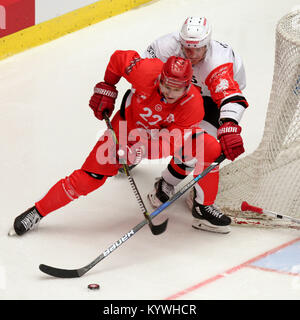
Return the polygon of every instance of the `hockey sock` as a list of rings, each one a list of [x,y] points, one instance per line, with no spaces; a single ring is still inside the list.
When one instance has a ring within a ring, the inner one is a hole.
[[[105,176],[101,179],[93,177],[82,169],[79,170],[76,170],[69,176],[57,182],[48,192],[42,199],[35,203],[36,207],[41,215],[44,216],[66,205],[80,196],[85,195],[95,190],[104,184],[108,176]]]
[[[218,166],[208,174],[202,179],[199,180],[195,187],[197,195],[195,200],[200,204],[209,205],[213,204],[216,198],[218,190],[219,176],[219,166]],[[194,176],[195,176],[204,170],[220,155],[221,151],[221,147],[217,140],[212,136],[208,134],[203,134],[204,142],[204,148],[202,156],[200,161],[198,161],[195,167]]]

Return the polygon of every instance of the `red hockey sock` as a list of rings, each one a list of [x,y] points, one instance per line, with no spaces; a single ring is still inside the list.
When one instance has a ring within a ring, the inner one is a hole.
[[[213,136],[206,134],[203,135],[204,141],[204,148],[203,152],[200,158],[199,156],[200,161],[198,161],[194,172],[194,176],[195,176],[202,172],[214,161],[216,160],[221,153],[221,147],[219,143]],[[199,198],[202,198],[202,204],[206,205],[210,205],[214,203],[216,197],[218,192],[219,176],[219,166],[218,166],[204,177],[198,181],[198,185],[202,191],[199,195]],[[198,195],[199,188],[196,187],[197,193]]]
[[[57,182],[40,201],[36,202],[35,205],[41,215],[44,216],[66,205],[77,198],[82,195],[86,195],[100,187],[105,182],[107,177],[105,176],[101,179],[97,179],[92,177],[81,169],[75,171],[69,176]]]

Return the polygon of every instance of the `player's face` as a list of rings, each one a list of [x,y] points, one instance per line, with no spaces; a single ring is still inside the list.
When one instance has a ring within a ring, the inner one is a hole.
[[[186,90],[186,87],[174,87],[170,86],[163,82],[160,82],[159,86],[162,93],[167,102],[171,104],[176,102],[177,100],[183,96]]]
[[[183,52],[186,58],[190,60],[192,64],[193,65],[194,65],[202,61],[205,57],[207,51],[207,47],[205,45],[204,47],[196,48],[192,48],[182,47]]]

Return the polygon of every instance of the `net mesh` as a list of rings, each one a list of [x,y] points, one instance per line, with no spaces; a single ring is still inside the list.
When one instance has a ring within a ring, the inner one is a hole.
[[[234,223],[262,226],[284,226],[292,224],[271,218],[249,212],[241,212],[240,208],[242,201],[246,201],[250,204],[272,211],[300,218],[300,10],[289,13],[280,20],[277,25],[276,32],[275,60],[272,87],[266,118],[263,136],[258,148],[251,154],[226,166],[220,170],[220,183],[219,192],[216,202],[223,212],[233,217]]]

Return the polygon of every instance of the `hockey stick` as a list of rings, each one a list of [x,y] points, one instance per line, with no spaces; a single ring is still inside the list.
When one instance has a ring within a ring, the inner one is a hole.
[[[158,235],[162,233],[166,230],[168,222],[168,218],[162,223],[158,225],[154,225],[151,220],[150,215],[148,212],[134,180],[130,173],[130,171],[129,167],[126,162],[126,161],[121,158],[120,160],[123,166],[124,171],[127,177],[138,203],[141,210],[145,218],[147,219],[149,227],[153,235]],[[112,133],[113,138],[116,145],[120,145],[119,144],[117,137],[110,121],[109,118],[105,112],[104,115],[104,119],[106,123],[108,128]]]
[[[298,224],[300,224],[300,220],[289,216],[278,214],[274,212],[260,208],[260,207],[253,206],[249,204],[245,201],[243,201],[241,205],[241,210],[244,211],[250,211],[255,212],[261,214],[265,214],[279,219],[288,220]]]
[[[76,269],[65,269],[57,268],[42,264],[39,267],[40,270],[45,273],[54,277],[65,278],[73,278],[80,277],[87,272],[97,264],[118,248],[125,242],[133,236],[148,223],[148,219],[144,219],[144,220],[131,229],[131,230],[114,243],[103,252],[95,259],[90,263],[82,268]],[[150,214],[150,218],[153,218],[161,213],[165,209],[173,203],[202,178],[219,165],[226,157],[222,154],[209,166],[201,173],[195,177],[190,181],[186,184],[167,201],[160,206],[153,212]]]

